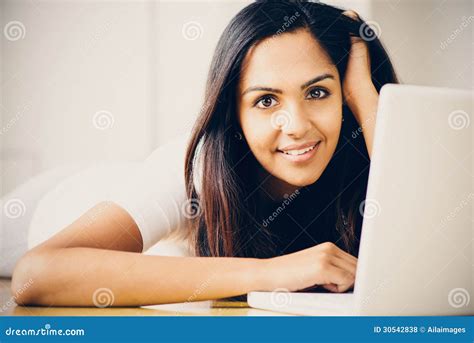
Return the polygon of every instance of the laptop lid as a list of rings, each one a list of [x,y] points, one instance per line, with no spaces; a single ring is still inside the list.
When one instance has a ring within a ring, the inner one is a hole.
[[[368,188],[365,203],[364,218],[355,287],[356,300],[355,314],[377,315],[473,315],[473,221],[472,217],[474,198],[472,183],[473,175],[472,152],[473,148],[472,131],[472,94],[468,91],[427,87],[389,84],[383,87],[380,94]]]

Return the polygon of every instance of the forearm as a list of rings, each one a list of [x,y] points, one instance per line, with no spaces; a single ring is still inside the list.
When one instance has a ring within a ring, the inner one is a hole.
[[[34,269],[27,266],[20,269],[20,275],[14,275],[12,288],[20,288],[22,281],[32,278],[31,286],[16,300],[21,303],[54,306],[97,306],[100,294],[97,290],[103,288],[105,293],[113,294],[113,303],[109,306],[134,306],[214,299],[239,295],[266,287],[259,278],[262,260],[247,258],[168,257],[147,255],[136,253],[88,248],[64,248],[42,251],[23,263],[34,261]]]
[[[364,96],[359,96],[357,100],[359,100],[348,104],[362,130],[368,153],[370,159],[372,155],[372,151],[374,136],[376,120],[376,115],[379,97],[377,92],[375,88],[367,90],[365,93],[364,91]]]

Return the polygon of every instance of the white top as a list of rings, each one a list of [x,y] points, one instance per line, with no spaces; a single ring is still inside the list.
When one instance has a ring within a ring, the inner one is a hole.
[[[185,154],[189,137],[187,134],[178,137],[159,147],[151,153],[135,173],[125,180],[122,189],[115,195],[110,200],[119,205],[129,213],[139,228],[143,241],[143,251],[147,250],[161,239],[177,230],[184,231],[188,230],[188,221],[185,215],[187,207],[184,172]],[[195,186],[199,193],[199,185]]]

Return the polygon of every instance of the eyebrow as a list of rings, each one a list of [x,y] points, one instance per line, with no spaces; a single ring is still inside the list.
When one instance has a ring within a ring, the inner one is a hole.
[[[332,74],[326,73],[309,80],[301,86],[301,89],[304,89],[309,86],[325,79],[330,79],[334,80],[334,76]]]
[[[281,94],[284,92],[282,90],[269,87],[258,86],[254,86],[246,89],[242,94],[242,96],[250,92],[255,91],[265,91]],[[334,77],[332,74],[326,73],[321,75],[320,75],[306,82],[300,86],[302,90],[311,85],[325,79],[333,79],[334,81]]]

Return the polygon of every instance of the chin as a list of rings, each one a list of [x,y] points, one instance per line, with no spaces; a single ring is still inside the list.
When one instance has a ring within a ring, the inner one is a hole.
[[[289,184],[294,186],[297,187],[303,187],[308,186],[314,183],[318,180],[320,175],[319,174],[317,175],[302,175],[299,177],[295,177],[295,175],[289,176],[287,178],[283,178],[283,180]]]
[[[320,177],[324,169],[320,171],[320,167],[316,164],[316,166],[307,166],[301,169],[288,170],[286,175],[281,175],[281,179],[287,183],[294,186],[301,187],[307,186],[312,184],[316,182]]]

